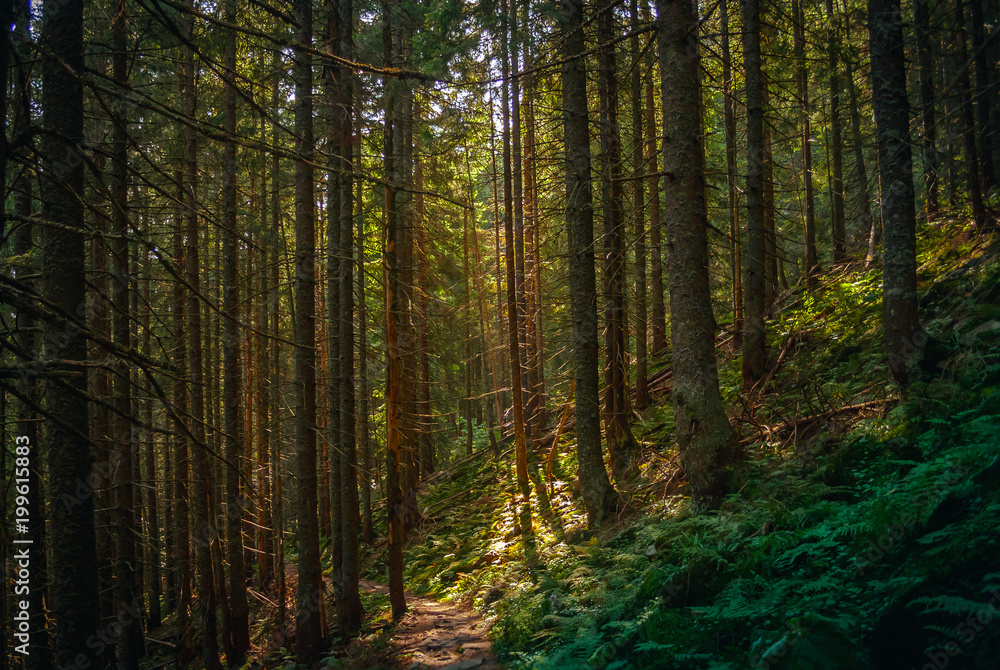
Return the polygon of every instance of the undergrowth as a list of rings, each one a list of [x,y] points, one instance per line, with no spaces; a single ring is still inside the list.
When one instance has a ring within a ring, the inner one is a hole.
[[[469,601],[493,623],[494,648],[512,668],[926,668],[994,668],[1000,651],[1000,567],[997,561],[1000,519],[1000,320],[1000,271],[993,246],[965,240],[957,223],[923,229],[920,262],[921,318],[926,334],[926,377],[902,401],[890,381],[880,334],[880,271],[858,267],[827,273],[818,291],[786,295],[782,310],[769,324],[772,359],[787,346],[788,354],[763,395],[752,404],[739,391],[738,358],[720,361],[721,384],[749,459],[743,486],[714,514],[694,514],[676,475],[669,404],[648,408],[633,429],[646,450],[640,476],[628,486],[629,513],[595,536],[581,531],[586,519],[569,479],[551,483],[552,517],[536,516],[533,536],[516,535],[513,480],[490,457],[480,434],[480,455],[438,476],[420,498],[425,517],[406,553],[406,581],[411,590]],[[572,435],[561,443],[555,473],[574,473]],[[377,554],[369,564],[380,570]]]

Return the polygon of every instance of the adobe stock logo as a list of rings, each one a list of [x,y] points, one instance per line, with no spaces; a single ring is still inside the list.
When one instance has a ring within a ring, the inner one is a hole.
[[[952,637],[958,639],[962,645],[969,645],[994,619],[1000,611],[1000,589],[994,588],[989,591],[993,596],[989,602],[984,604],[956,626],[950,633]],[[936,649],[927,653],[928,663],[912,670],[944,670],[950,663],[952,658],[959,656],[964,650],[959,643],[952,640],[945,644],[942,648]]]

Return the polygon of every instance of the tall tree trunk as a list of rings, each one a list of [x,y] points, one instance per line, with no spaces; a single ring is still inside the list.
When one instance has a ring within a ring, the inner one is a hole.
[[[840,42],[839,15],[834,10],[833,0],[826,0],[826,10],[829,32],[828,51],[830,102],[830,114],[829,121],[831,137],[830,158],[832,173],[831,187],[832,191],[831,224],[834,258],[835,264],[845,259],[845,226],[842,151],[842,127],[840,111],[841,90],[839,73],[840,63]]]
[[[526,81],[525,94],[527,155],[531,159],[526,161],[526,180],[531,216],[530,232],[533,238],[531,248],[533,252],[531,277],[529,284],[533,290],[529,300],[531,304],[527,316],[533,335],[529,340],[533,354],[532,372],[533,380],[535,440],[539,439],[546,426],[547,416],[545,391],[544,352],[544,333],[542,325],[542,263],[541,258],[542,236],[542,218],[540,214],[538,202],[538,153],[535,132],[536,119],[535,115],[536,85],[534,76],[529,76]],[[526,46],[525,69],[529,70],[533,68],[530,52]]]
[[[747,165],[746,186],[747,208],[747,239],[744,290],[745,328],[743,342],[742,376],[744,390],[749,392],[764,377],[767,359],[764,316],[766,310],[765,255],[764,164],[765,153],[763,89],[765,85],[762,71],[760,37],[760,0],[744,0],[742,7],[747,120]]]
[[[398,99],[397,82],[389,80],[385,86],[385,122],[383,152],[384,159],[386,235],[385,239],[387,380],[386,385],[386,504],[388,520],[388,575],[391,611],[394,620],[400,619],[407,610],[403,582],[403,548],[405,543],[404,458],[405,440],[400,393],[403,380],[399,335],[401,312],[405,308],[400,285],[400,255],[397,246],[401,214],[397,200],[397,189],[406,185],[397,183],[399,175],[397,149],[401,144],[397,137],[401,130],[396,127],[397,115],[401,108]],[[392,2],[383,0],[383,31],[384,65],[388,67],[398,66],[392,30]]]
[[[983,199],[984,183],[977,143],[974,113],[971,97],[973,91],[970,83],[966,39],[966,28],[963,7],[965,0],[955,0],[954,25],[956,31],[954,60],[958,75],[959,116],[963,138],[968,187],[976,229],[982,229],[986,224],[987,215]]]
[[[202,660],[206,667],[212,669],[221,668],[218,649],[217,612],[218,605],[212,554],[217,541],[217,528],[213,516],[214,486],[206,447],[201,297],[200,292],[202,268],[199,260],[200,244],[197,192],[198,183],[197,162],[197,137],[194,127],[185,127],[184,136],[185,157],[184,161],[186,250],[185,255],[186,277],[189,288],[187,298],[189,378],[191,382],[190,391],[190,432],[194,441],[193,464],[193,513],[195,524],[192,534],[197,572],[197,603],[200,611]],[[195,70],[193,48],[185,47],[184,64],[184,93],[185,115],[192,119],[196,118]],[[194,18],[188,15],[186,29],[189,40],[193,34]]]
[[[517,0],[504,0],[502,12],[504,29],[502,58],[503,98],[503,159],[504,181],[506,286],[508,321],[508,336],[513,402],[513,430],[515,438],[515,450],[517,481],[521,497],[519,520],[521,534],[528,535],[531,531],[530,498],[530,483],[527,470],[527,441],[524,409],[523,370],[520,345],[524,338],[519,295],[523,293],[523,266],[519,283],[518,279],[515,244],[520,242],[521,258],[523,263],[523,225],[520,208],[520,187],[516,185],[512,172],[511,147],[512,131],[518,142],[515,154],[518,164],[512,167],[520,183],[520,130],[519,115],[515,115],[511,129],[511,110],[518,110],[519,78],[511,76],[517,69],[516,49],[512,54],[509,47],[508,32],[511,41],[515,40],[517,15],[510,3]],[[515,242],[515,224],[522,233]]]
[[[226,557],[229,564],[229,587],[230,627],[233,656],[226,661],[231,666],[242,664],[250,645],[249,616],[243,534],[244,502],[240,479],[244,451],[243,406],[239,399],[242,385],[241,365],[239,358],[241,335],[239,327],[240,309],[237,233],[237,153],[235,140],[237,129],[236,98],[237,47],[238,36],[235,31],[229,36],[225,50],[226,74],[223,95],[223,127],[228,137],[223,146],[222,201],[223,313],[222,353],[223,357],[222,376],[225,380],[224,416],[225,434],[225,456],[229,463],[223,464],[226,495]],[[225,0],[225,14],[230,24],[237,21],[236,0]]]
[[[727,195],[730,242],[730,256],[732,275],[731,288],[732,292],[733,324],[734,342],[737,348],[743,347],[744,305],[742,234],[740,227],[737,187],[736,127],[732,91],[731,59],[729,32],[728,0],[721,0],[720,5],[722,72],[727,183]]]
[[[312,43],[312,4],[310,0],[296,0],[297,45],[293,52],[293,77],[295,84],[295,126],[297,159],[295,165],[295,253],[294,320],[295,355],[294,394],[295,438],[297,448],[295,509],[297,518],[298,580],[296,599],[296,650],[298,663],[312,663],[320,653],[324,639],[322,572],[320,563],[317,476],[315,317],[315,225],[313,167],[313,114],[312,57],[308,50]]]
[[[869,0],[868,11],[873,98],[878,144],[884,243],[883,250],[883,330],[889,365],[897,382],[905,386],[916,379],[923,344],[926,338],[919,326],[917,309],[915,219],[909,125],[909,105],[906,92],[903,27],[899,0]]]
[[[466,419],[466,455],[470,457],[473,453],[472,382],[472,367],[471,306],[472,298],[470,290],[469,239],[468,206],[463,211],[463,249],[464,291],[465,359],[464,363],[465,391],[464,399]]]
[[[53,665],[52,642],[47,626],[46,602],[51,602],[48,584],[48,567],[46,521],[44,465],[38,439],[40,434],[37,408],[42,389],[35,373],[25,373],[17,385],[22,400],[17,415],[16,435],[27,437],[28,520],[33,520],[29,528],[29,537],[36,552],[31,556],[31,572],[28,580],[30,613],[28,624],[32,632],[25,665],[28,670],[47,670]],[[13,55],[20,65],[15,70],[11,116],[13,137],[19,137],[29,129],[31,122],[30,111],[32,103],[31,70],[27,63],[30,44],[28,27],[29,3],[25,0],[19,0],[10,7],[13,11],[5,27],[17,26],[11,36]],[[28,170],[18,170],[12,181],[9,197],[14,214],[23,218],[12,232],[14,256],[25,258],[35,249],[35,228],[24,220],[32,214],[33,181]],[[30,311],[18,309],[16,313],[17,344],[28,357],[24,362],[29,364],[37,360],[39,343],[37,323]],[[31,291],[38,291],[37,281],[28,277],[38,272],[37,261],[16,268],[25,289]],[[2,600],[5,622],[14,620],[8,616],[6,593]],[[19,158],[27,160],[26,151],[22,150]],[[5,164],[10,156],[4,155],[0,158]],[[8,509],[5,498],[4,506],[5,518]],[[19,479],[24,473],[15,473]],[[8,481],[5,471],[3,481]],[[7,623],[3,627],[6,635]]]
[[[358,448],[360,456],[362,523],[362,538],[366,544],[371,545],[375,539],[372,518],[371,493],[373,476],[372,445],[369,434],[369,383],[367,365],[368,352],[367,335],[368,322],[366,297],[365,244],[362,181],[356,179],[356,218],[358,321],[358,418]],[[361,134],[356,129],[356,154],[360,163],[361,154],[360,147]],[[360,119],[360,109],[357,113]]]
[[[604,242],[606,257],[604,274],[605,312],[605,393],[604,408],[607,444],[612,472],[620,487],[628,477],[638,447],[628,422],[630,414],[626,366],[627,352],[626,348],[625,269],[623,198],[620,131],[618,116],[618,92],[616,55],[613,40],[616,33],[612,11],[601,11],[598,20],[598,37],[600,44],[598,52],[601,148],[602,209],[604,221]]]
[[[149,630],[157,630],[162,624],[161,598],[162,594],[160,503],[159,487],[162,481],[157,474],[157,465],[156,430],[154,420],[152,390],[148,384],[144,387],[143,412],[143,420],[146,425],[145,436],[145,450],[146,454],[144,479],[146,488],[145,505],[147,512],[147,537],[148,545],[146,565],[146,580],[148,595]],[[146,358],[150,358],[152,337],[151,324],[151,309],[145,309],[142,316],[142,337],[141,352]],[[142,298],[145,305],[150,306],[151,260],[147,252],[143,251],[143,279]],[[169,528],[168,523],[163,526]]]
[[[715,507],[731,489],[734,467],[742,456],[732,437],[720,395],[714,341],[716,326],[711,303],[707,238],[707,215],[704,194],[704,151],[701,141],[701,100],[696,9],[692,0],[657,0],[659,52],[663,109],[665,190],[670,297],[673,382],[672,395],[681,463],[690,482],[695,504],[700,507]]]
[[[636,357],[635,401],[637,406],[644,407],[651,402],[647,385],[648,367],[647,268],[644,181],[643,177],[645,166],[643,130],[644,118],[642,84],[642,76],[640,64],[639,35],[631,37],[631,99],[633,143],[632,147],[633,195],[632,214],[634,218],[635,252],[636,330],[635,334]],[[640,24],[638,0],[631,0],[631,25],[633,31],[637,31]]]
[[[917,33],[917,61],[919,72],[921,118],[922,122],[924,174],[924,190],[925,210],[928,217],[936,215],[939,209],[936,140],[937,135],[934,92],[934,68],[933,57],[930,46],[933,42],[929,23],[929,0],[918,0],[914,3],[915,25]]]
[[[810,288],[815,284],[815,277],[818,270],[815,223],[814,197],[812,175],[811,138],[811,125],[808,87],[809,83],[805,50],[805,27],[802,0],[793,0],[792,7],[794,30],[794,53],[797,64],[796,75],[797,94],[799,109],[799,128],[801,143],[801,166],[804,185],[804,229],[805,243],[804,274]]]
[[[347,66],[332,66],[334,102],[331,142],[335,170],[329,174],[328,218],[330,249],[337,257],[329,277],[331,300],[335,289],[339,311],[331,320],[330,352],[336,351],[338,393],[330,395],[339,399],[336,418],[331,404],[330,433],[336,436],[335,449],[339,467],[334,469],[338,476],[331,481],[339,500],[339,517],[333,527],[339,531],[333,542],[341,547],[339,565],[334,564],[338,575],[337,611],[338,631],[342,636],[354,633],[361,626],[362,610],[359,596],[358,531],[359,524],[354,373],[354,191],[353,73]],[[329,37],[331,51],[348,60],[353,59],[353,3],[349,0],[341,0],[329,4],[331,29]]]
[[[981,171],[984,193],[988,193],[997,187],[997,181],[993,155],[993,141],[997,132],[994,126],[1000,119],[993,118],[996,111],[992,103],[997,94],[997,81],[996,62],[990,58],[989,45],[986,29],[986,16],[984,16],[984,0],[969,0],[973,54],[975,66],[976,134],[977,151],[980,159]],[[992,40],[997,41],[995,14],[990,21],[993,32]]]
[[[176,282],[173,289],[172,304],[173,315],[172,326],[174,336],[172,358],[178,370],[183,372],[174,379],[172,391],[175,414],[175,427],[173,469],[173,517],[175,524],[172,548],[168,555],[176,569],[178,595],[176,602],[177,622],[182,635],[177,659],[187,662],[194,653],[191,618],[192,575],[190,549],[190,511],[188,501],[190,474],[189,438],[184,421],[190,410],[186,373],[188,368],[187,341],[186,288],[181,282]],[[185,265],[184,224],[185,217],[184,202],[183,169],[175,171],[174,181],[177,186],[175,222],[173,237],[173,265],[178,272],[182,272]]]
[[[853,73],[855,69],[853,61],[848,57],[846,65],[849,74],[847,78],[852,139],[856,177],[858,184],[858,207],[863,239],[868,239],[873,235],[876,225],[871,213],[872,199],[868,181],[868,174],[864,157],[864,141],[861,129],[861,119],[856,87]],[[874,260],[873,255],[870,251],[866,258],[866,267]]]
[[[42,123],[45,130],[42,163],[41,197],[44,219],[60,225],[44,228],[42,264],[42,293],[52,305],[67,314],[75,314],[85,300],[84,202],[82,196],[84,183],[83,140],[83,88],[77,73],[83,70],[83,0],[45,0],[42,10],[43,17],[41,41],[47,48],[42,58]],[[80,481],[88,481],[92,471],[86,395],[86,374],[70,377],[48,388],[46,408],[52,418],[49,423],[47,440],[60,448],[49,450],[48,467],[50,500],[72,500],[72,505],[54,504],[50,511],[51,603],[50,608],[54,629],[54,658],[59,665],[100,662],[98,653],[87,641],[99,627],[97,558],[93,497],[76,495]],[[84,331],[61,318],[48,323],[44,331],[46,355],[83,363],[88,356]]]
[[[658,356],[666,351],[666,313],[664,301],[662,243],[662,219],[660,211],[660,184],[659,161],[660,150],[658,146],[660,135],[655,119],[654,69],[656,57],[655,49],[651,48],[647,51],[646,66],[648,73],[648,81],[645,93],[645,117],[647,145],[646,150],[649,176],[647,185],[650,210],[650,257],[651,281],[650,285],[652,318],[651,329],[651,353]],[[644,2],[643,11],[644,21],[650,22],[648,6]]]
[[[126,363],[120,360],[112,378],[115,412],[112,422],[112,461],[116,464],[113,501],[116,530],[115,595],[115,612],[135,612],[131,624],[123,627],[117,646],[117,661],[122,670],[137,670],[145,649],[139,601],[141,596],[137,579],[136,528],[133,474],[133,458],[136,446],[133,441],[131,374]],[[124,107],[118,107],[114,113],[111,144],[112,265],[111,270],[112,328],[115,346],[125,351],[132,348],[129,290],[130,261],[128,237],[129,230],[128,173],[128,121],[123,112]],[[124,0],[117,0],[112,23],[112,65],[115,84],[123,91],[128,87],[127,62],[126,5]]]
[[[596,284],[594,250],[593,209],[590,172],[591,166],[587,103],[583,0],[566,0],[561,6],[560,26],[563,40],[562,91],[565,157],[566,205],[565,217],[569,235],[569,278],[576,377],[576,424],[579,476],[590,527],[599,527],[616,509],[617,495],[609,480],[602,456],[599,405]]]
[[[282,393],[283,366],[278,347],[280,305],[279,270],[279,240],[284,241],[280,197],[281,160],[276,152],[271,155],[270,171],[271,177],[271,236],[274,253],[270,269],[271,303],[270,315],[271,359],[274,363],[275,373],[271,386],[270,398],[272,450],[271,495],[274,533],[273,534],[274,576],[277,598],[277,622],[279,627],[285,628],[286,576],[283,549],[284,528],[282,472],[282,449],[283,439],[280,408]],[[271,144],[277,147],[279,143],[278,103],[281,75],[284,71],[280,53],[276,50],[271,57],[275,74],[271,83],[271,112],[273,120],[271,126]]]
[[[768,79],[762,63],[761,74],[761,89],[764,121],[763,119],[763,199],[765,234],[765,310],[769,313],[774,307],[779,291],[779,262],[783,263],[783,253],[778,242],[775,221],[775,201],[773,169],[774,165],[771,138],[771,127],[767,120],[767,114],[770,99]]]
[[[422,476],[425,477],[435,472],[434,445],[432,436],[433,428],[430,399],[430,353],[428,317],[427,250],[425,212],[423,190],[423,156],[418,154],[415,167],[415,192],[416,274],[417,278],[416,295],[416,323],[418,368],[417,389],[417,413],[419,418],[418,451]],[[467,357],[465,366],[467,378],[469,365]],[[471,405],[471,401],[467,401],[467,413]],[[471,430],[469,439],[471,445]]]

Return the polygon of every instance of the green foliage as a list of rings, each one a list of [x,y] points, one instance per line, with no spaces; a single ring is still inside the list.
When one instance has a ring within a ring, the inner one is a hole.
[[[669,405],[648,408],[634,432],[649,452],[629,495],[636,513],[584,544],[565,544],[559,525],[536,517],[533,543],[514,535],[513,488],[486,457],[474,458],[431,486],[423,498],[427,526],[407,553],[407,577],[412,588],[472,601],[492,623],[495,648],[513,668],[847,668],[886,667],[882,649],[898,632],[939,645],[955,639],[958,619],[979,614],[1000,584],[995,566],[1000,518],[1000,477],[994,474],[1000,407],[996,332],[980,325],[997,315],[979,302],[994,285],[981,283],[956,307],[950,295],[925,282],[922,307],[928,326],[946,346],[943,372],[885,411],[835,418],[792,433],[776,433],[765,443],[752,444],[743,488],[716,514],[693,514],[684,496],[654,485],[672,475],[673,420]],[[837,275],[811,297],[792,301],[771,327],[773,347],[797,340],[765,403],[757,408],[757,425],[887,397],[892,388],[881,348],[879,274],[873,270]],[[582,525],[584,516],[568,482],[556,479],[550,499],[565,529]],[[999,646],[996,633],[982,633],[962,647],[963,658],[979,668]],[[555,474],[576,472],[570,437],[559,449]],[[954,255],[943,251],[923,262],[944,264],[954,274],[973,272]],[[721,373],[738,393],[736,360],[722,363]],[[997,268],[980,260],[975,277],[995,277]],[[933,245],[943,231],[929,231],[925,243]],[[917,667],[924,648],[911,649]]]

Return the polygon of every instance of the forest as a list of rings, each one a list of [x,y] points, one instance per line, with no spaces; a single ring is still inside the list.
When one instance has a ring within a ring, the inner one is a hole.
[[[262,0],[4,0],[0,46],[0,190],[0,472],[3,670],[225,668],[866,670],[1000,668],[1000,100],[1000,0]]]

